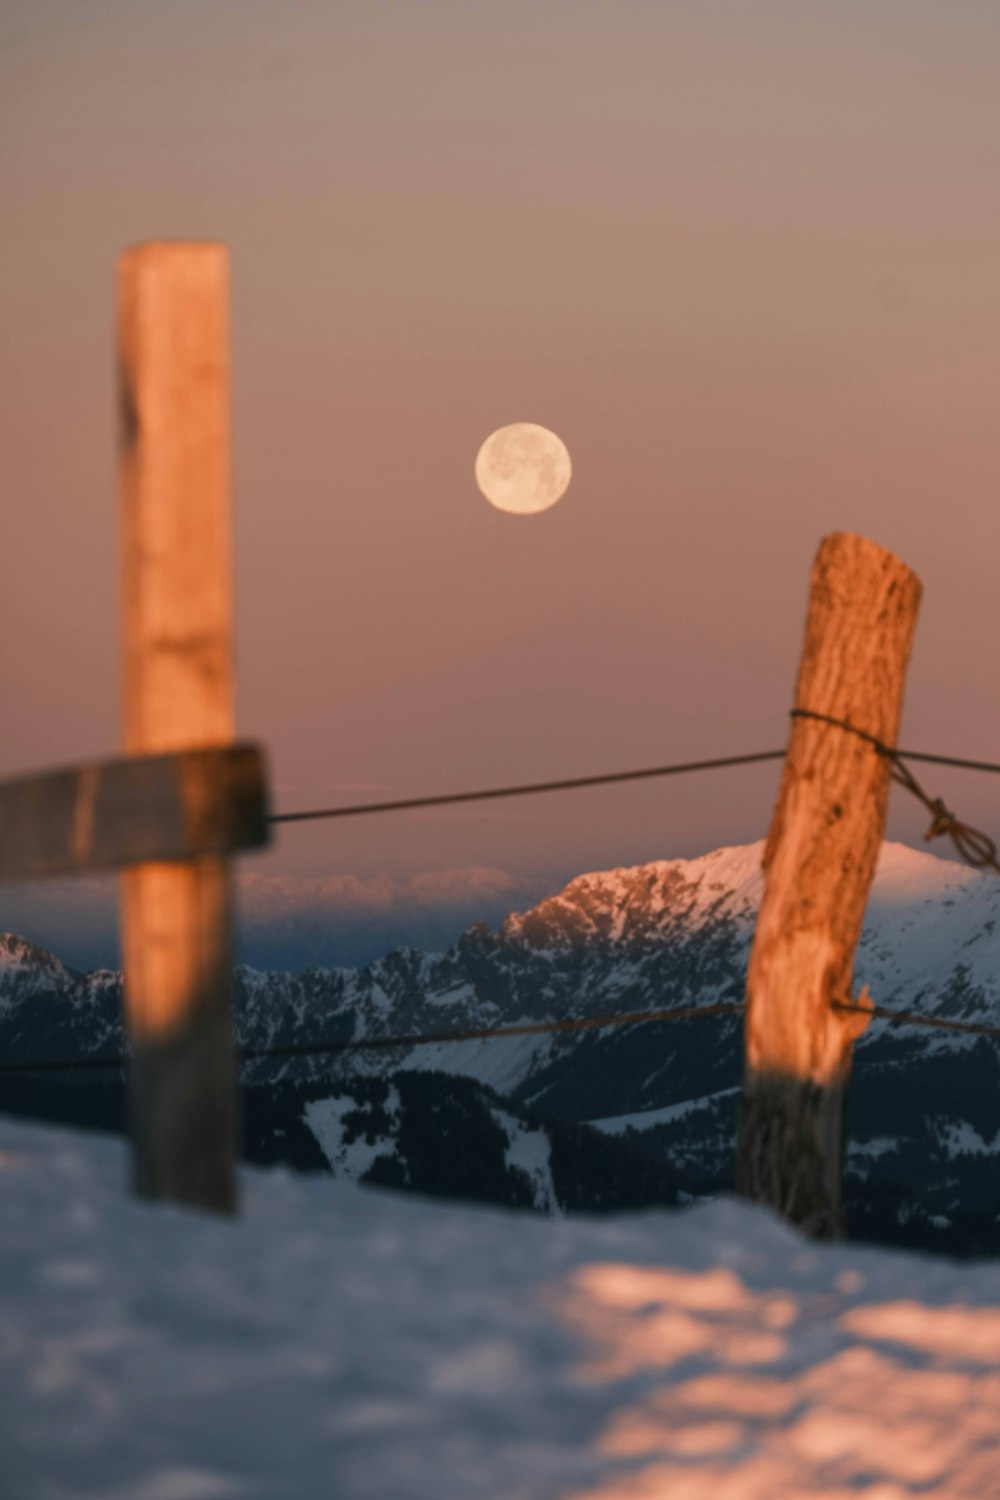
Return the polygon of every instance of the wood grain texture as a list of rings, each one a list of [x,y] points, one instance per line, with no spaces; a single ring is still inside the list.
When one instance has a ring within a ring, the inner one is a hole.
[[[123,577],[124,745],[129,754],[150,754],[227,744],[234,733],[231,631],[228,277],[228,252],[216,243],[159,242],[135,246],[120,257],[118,324],[121,409],[120,476]],[[236,1206],[236,1082],[231,1019],[232,901],[228,859],[208,854],[186,863],[139,865],[122,876],[122,917],[126,1015],[136,1057],[129,1079],[137,1191],[230,1212]]]
[[[123,578],[124,749],[129,753],[145,754],[228,742],[235,736],[231,630],[232,625],[229,396],[228,251],[217,243],[154,242],[128,249],[119,261],[119,362],[122,423],[120,453],[121,523],[125,564]]]
[[[891,764],[860,737],[831,725],[796,717],[763,861],[765,887],[748,968],[744,1079],[736,1170],[738,1191],[768,1203],[812,1234],[830,1238],[842,1233],[843,1120],[853,1041],[864,1031],[868,1017],[832,1010],[830,1001],[851,999],[854,956],[885,827]],[[921,594],[920,580],[903,562],[865,537],[837,532],[823,539],[813,566],[807,623],[794,706],[836,717],[894,746],[902,710],[904,683]]]
[[[152,860],[176,860],[263,846],[268,838],[265,778],[262,753],[255,745],[243,744],[158,756],[130,757],[44,773],[0,783],[0,880],[76,873]]]

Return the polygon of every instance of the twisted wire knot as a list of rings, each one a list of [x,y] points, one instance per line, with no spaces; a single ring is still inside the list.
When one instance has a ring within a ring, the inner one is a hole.
[[[980,868],[996,865],[996,844],[986,834],[965,824],[949,811],[941,798],[936,798],[929,804],[934,816],[931,826],[924,835],[925,842],[943,834],[950,836],[956,847],[971,867]]]
[[[937,836],[948,833],[954,837],[957,832],[962,826],[940,798],[934,798],[929,805],[934,815],[932,824],[923,837],[928,841]]]
[[[989,867],[1000,873],[996,844],[984,833],[962,822],[947,807],[941,798],[930,798],[895,748],[887,746],[875,736],[847,722],[828,715],[804,709],[793,709],[790,716],[818,720],[850,732],[868,743],[882,756],[891,762],[891,776],[920,800],[932,815],[933,821],[924,836],[925,842],[944,834],[949,836],[961,857],[972,867],[979,869]]]
[[[925,835],[925,839],[929,840],[941,832],[947,833],[968,863],[974,868],[997,867],[997,849],[994,841],[981,831],[970,827],[945,812],[944,819],[937,818]]]

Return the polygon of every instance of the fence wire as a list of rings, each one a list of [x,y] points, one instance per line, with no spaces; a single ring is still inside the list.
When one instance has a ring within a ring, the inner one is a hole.
[[[338,1055],[362,1051],[414,1049],[419,1046],[481,1041],[522,1036],[577,1032],[653,1022],[663,1023],[745,1013],[745,1002],[723,1002],[709,1005],[692,1006],[515,1025],[507,1027],[404,1034],[267,1047],[235,1047],[235,1055],[239,1061]],[[831,1004],[835,1010],[864,1014],[876,1020],[954,1031],[980,1036],[1000,1038],[1000,1027],[978,1022],[966,1022],[877,1006],[863,1006],[834,1000]],[[25,1061],[0,1064],[0,1076],[31,1073],[114,1070],[126,1067],[131,1057],[125,1053],[116,1057]]]
[[[725,1002],[713,1005],[673,1008],[514,1025],[506,1027],[392,1035],[257,1048],[237,1046],[235,1053],[240,1061],[271,1057],[300,1057],[332,1055],[357,1051],[407,1049],[425,1045],[467,1042],[499,1038],[595,1030],[622,1025],[692,1019],[698,1017],[743,1012],[744,1002]],[[74,1068],[109,1069],[125,1066],[129,1059],[125,1054],[113,1058],[57,1061],[21,1062],[0,1065],[0,1074],[20,1072],[69,1071]]]
[[[310,810],[271,815],[266,821],[273,823],[288,823],[340,818],[433,807],[467,802],[546,793],[663,777],[671,775],[784,758],[784,749],[738,756],[621,772],[579,777],[505,787]]]

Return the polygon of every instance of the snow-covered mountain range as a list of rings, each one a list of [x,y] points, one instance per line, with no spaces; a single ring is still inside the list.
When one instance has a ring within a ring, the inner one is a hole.
[[[243,1066],[249,1154],[430,1191],[453,1191],[546,1209],[700,1196],[730,1185],[742,1046],[740,1016],[695,1017],[581,1032],[248,1060]],[[299,973],[237,970],[236,1007],[239,1042],[254,1050],[433,1033],[658,1009],[700,1008],[740,999],[760,894],[762,842],[706,855],[584,875],[526,912],[510,914],[496,930],[474,924],[443,954],[400,949],[361,969],[312,969]],[[852,1232],[955,1247],[1000,1246],[1000,1190],[992,1160],[1000,1145],[1000,1044],[997,1040],[875,1021],[857,1046],[849,1107],[848,1198]],[[895,843],[882,849],[857,956],[855,979],[886,1007],[1000,1024],[1000,880]],[[119,977],[107,971],[76,975],[43,951],[8,936],[0,940],[0,1055],[7,1059],[114,1056],[121,1046]],[[0,1078],[0,1107],[113,1125],[120,1120],[120,1080],[90,1073]],[[557,1158],[576,1187],[559,1189],[550,1165]],[[657,1163],[652,1177],[636,1163]],[[620,1162],[624,1197],[614,1183]]]

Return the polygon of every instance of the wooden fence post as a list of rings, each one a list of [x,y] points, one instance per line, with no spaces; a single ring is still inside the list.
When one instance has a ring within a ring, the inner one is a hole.
[[[120,479],[123,549],[124,743],[127,754],[139,755],[222,745],[233,739],[234,715],[231,652],[228,289],[228,252],[215,243],[149,242],[123,252],[118,271],[118,328],[121,406]],[[232,1212],[237,1206],[236,1164],[238,1120],[231,1008],[231,899],[229,859],[211,854],[188,860],[137,864],[122,876],[122,936],[126,1018],[133,1052],[129,1086],[135,1189],[141,1194]]]
[[[813,719],[795,718],[763,863],[766,883],[748,968],[744,1071],[736,1165],[737,1191],[769,1204],[813,1237],[833,1238],[843,1234],[844,1114],[853,1043],[869,1023],[867,1016],[836,1011],[830,1002],[851,1000],[854,954],[884,832],[891,764],[857,734]],[[794,706],[834,717],[895,746],[901,714],[905,674],[921,595],[921,581],[899,559],[864,537],[836,532],[823,539],[814,562],[806,632]]]

